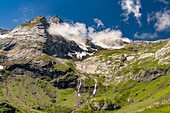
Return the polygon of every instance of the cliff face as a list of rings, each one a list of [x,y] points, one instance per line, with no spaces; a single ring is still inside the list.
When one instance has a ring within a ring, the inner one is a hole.
[[[6,38],[0,40],[0,110],[3,112],[72,112],[70,111],[78,112],[98,112],[102,111],[107,112],[144,112],[150,109],[152,110],[157,109],[159,110],[164,109],[168,111],[169,106],[170,83],[169,79],[170,67],[170,39],[156,41],[152,42],[146,41],[136,41],[128,43],[123,42],[120,40],[110,43],[111,47],[113,45],[127,46],[120,49],[104,49],[92,43],[90,40],[86,39],[85,49],[74,41],[67,40],[66,38],[58,35],[52,35],[48,33],[48,29],[51,24],[62,24],[63,22],[59,17],[55,16],[48,20],[44,17],[38,16],[32,20],[24,23],[18,26],[8,34]]]
[[[0,28],[0,35],[8,34],[10,31],[10,30]]]

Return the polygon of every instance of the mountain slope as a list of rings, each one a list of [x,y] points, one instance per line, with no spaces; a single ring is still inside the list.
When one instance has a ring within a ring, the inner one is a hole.
[[[64,22],[56,16],[47,21],[45,17],[38,16],[32,20],[24,23],[16,27],[14,30],[10,32],[6,38],[0,40],[0,112],[51,112],[53,113],[58,112],[65,113],[76,112],[80,113],[99,112],[116,112],[120,113],[131,112],[151,112],[149,111],[158,112],[169,112],[170,76],[170,39],[154,41],[155,42],[143,41],[133,41],[128,44],[124,48],[111,50],[102,48],[93,44],[90,40],[86,40],[85,48],[74,41],[71,41],[59,35],[53,35],[49,34],[48,29],[51,24],[61,24]]]
[[[170,47],[170,40],[168,39],[166,40],[162,40],[154,42],[141,42],[143,41],[136,42],[132,42],[131,45],[126,47],[119,50],[112,50],[100,51],[96,54],[88,58],[82,62],[76,62],[77,68],[81,72],[89,74],[93,77],[97,77],[98,82],[98,86],[97,93],[94,97],[90,99],[88,104],[86,103],[83,108],[76,111],[79,112],[90,112],[95,111],[124,113],[125,112],[144,112],[153,109],[154,111],[158,110],[162,110],[164,107],[168,113],[169,105],[169,99],[170,89],[169,85],[170,83],[169,79],[170,75],[170,63],[169,59]]]

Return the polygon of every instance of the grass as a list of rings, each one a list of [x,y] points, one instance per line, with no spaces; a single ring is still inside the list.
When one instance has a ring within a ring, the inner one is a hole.
[[[70,68],[66,65],[61,63],[60,63],[57,61],[56,61],[54,57],[50,56],[45,54],[46,55],[43,55],[36,59],[39,60],[43,60],[44,62],[48,62],[52,64],[54,68],[55,69],[61,71],[65,71]],[[72,65],[72,67],[73,67],[73,66]]]
[[[5,88],[3,88],[4,92],[4,99],[5,99],[14,104],[16,105],[14,106],[20,107],[27,111],[32,112],[55,112],[62,111],[69,112],[74,108],[77,106],[77,98],[75,90],[71,88],[63,90],[60,90],[52,86],[51,83],[45,80],[41,80],[40,78],[34,79],[26,75],[22,75],[24,76],[19,76],[13,77],[9,76],[7,80],[8,86],[8,96]]]
[[[65,71],[70,68],[68,67],[64,64],[59,63],[55,63],[57,64],[54,64],[54,69],[61,71]]]
[[[50,62],[54,63],[55,61],[55,59],[51,56],[45,54],[36,59],[39,60],[43,60],[45,62]]]
[[[106,91],[100,93],[95,96],[94,95],[95,101],[106,100],[108,100],[117,105],[120,105],[122,108],[118,110],[114,111],[103,111],[106,112],[112,112],[121,113],[132,112],[136,112],[141,109],[145,109],[149,106],[153,106],[155,104],[153,103],[159,102],[163,100],[167,100],[169,98],[170,100],[170,97],[167,95],[170,95],[170,75],[165,75],[167,76],[162,76],[157,79],[153,81],[148,83],[144,83],[132,80],[126,81],[128,82],[122,83],[122,82],[116,85],[110,85],[107,89]],[[168,104],[164,106],[160,105],[158,108],[160,111],[164,111],[163,108],[167,108],[166,109],[169,107],[167,105],[170,104],[169,102],[166,103]],[[154,109],[156,113],[157,108],[155,107],[153,110],[154,112]],[[149,109],[145,111],[149,113]],[[86,105],[86,107],[89,106],[91,105]],[[168,110],[165,110],[166,111],[168,112]]]
[[[26,22],[20,25],[23,26],[27,26],[32,27],[37,24],[41,22],[39,21],[44,17],[38,16],[37,17],[30,21]],[[34,21],[32,24],[31,21]]]
[[[3,62],[4,54],[0,53],[0,64]]]

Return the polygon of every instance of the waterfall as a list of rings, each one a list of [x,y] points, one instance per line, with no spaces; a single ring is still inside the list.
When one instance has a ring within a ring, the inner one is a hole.
[[[94,79],[95,83],[95,84],[94,88],[93,93],[89,98],[93,97],[96,93],[97,89],[97,79],[95,77],[91,76],[90,77]],[[83,97],[84,96],[80,94],[80,91],[82,83],[82,79],[81,79],[79,80],[78,81],[78,87],[77,92],[79,97],[78,98],[81,96]],[[71,113],[75,113],[73,112],[80,108],[82,108],[84,104],[88,103],[88,101],[82,103],[80,103],[78,107],[72,111],[71,112]],[[84,99],[83,98],[83,100],[84,100]]]
[[[93,91],[93,95],[97,94],[96,93],[97,87],[97,80],[95,79],[94,78],[95,82],[95,86]]]
[[[78,91],[78,96],[80,96],[80,92],[79,94],[82,83],[82,80],[80,78],[79,83],[78,89],[77,93]]]

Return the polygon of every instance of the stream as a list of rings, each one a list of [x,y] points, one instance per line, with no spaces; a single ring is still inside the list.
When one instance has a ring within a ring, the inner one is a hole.
[[[95,83],[94,89],[92,95],[88,98],[92,98],[96,93],[97,89],[97,79],[95,77],[91,76],[90,77],[94,79]],[[79,80],[78,81],[78,88],[77,90],[78,96],[79,99],[81,95],[80,91],[82,84],[82,79],[81,79]],[[74,111],[76,111],[78,109],[83,107],[83,105],[87,103],[87,101],[85,102],[84,103],[79,105],[76,109],[75,109],[70,113],[74,113]]]
[[[96,78],[94,78],[95,82],[95,86],[93,92],[93,97],[96,93],[97,89],[97,82]]]
[[[80,90],[82,83],[82,79],[79,80],[78,92],[77,90],[78,96],[81,96],[80,91]]]

